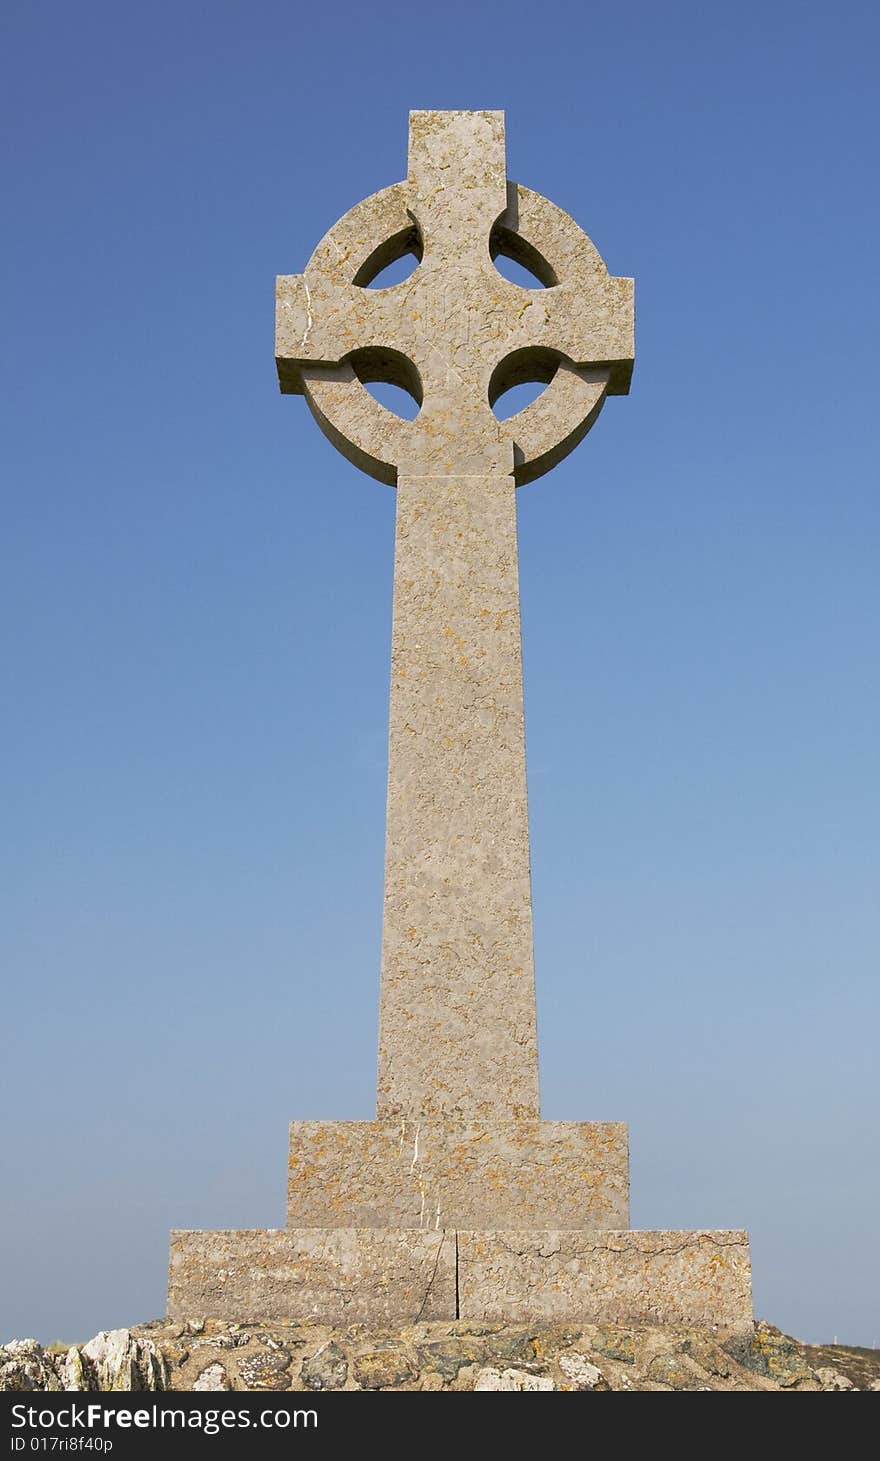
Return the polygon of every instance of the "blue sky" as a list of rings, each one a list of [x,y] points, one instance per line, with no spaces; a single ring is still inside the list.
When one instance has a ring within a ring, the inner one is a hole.
[[[519,519],[543,1114],[630,1122],[636,1227],[748,1226],[752,1235],[756,1312],[806,1339],[880,1340],[877,1296],[878,636],[876,60],[880,22],[872,4],[548,4],[338,5],[7,0],[0,23],[0,104],[4,112],[2,725],[0,887],[4,1022],[0,1337],[76,1338],[162,1313],[169,1228],[280,1225],[289,1118],[369,1118],[374,1099],[394,492],[357,473],[320,435],[301,401],[278,395],[271,347],[274,274],[299,271],[323,231],[355,201],[405,174],[408,108],[506,108],[510,174],[574,213],[615,273],[637,278],[637,362],[631,397],[611,400],[587,441],[553,474],[519,493]]]

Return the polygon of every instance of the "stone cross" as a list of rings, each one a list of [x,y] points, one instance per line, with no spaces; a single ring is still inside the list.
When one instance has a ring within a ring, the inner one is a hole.
[[[537,1117],[539,1105],[515,502],[515,486],[541,475],[571,450],[593,423],[607,394],[627,393],[633,362],[633,281],[611,277],[594,247],[572,219],[542,196],[507,182],[503,112],[419,112],[410,115],[408,178],[355,206],[321,241],[303,273],[277,282],[276,359],[282,391],[304,394],[324,432],[354,464],[397,488],[397,509],[378,1095],[379,1119],[449,1116],[501,1120]],[[415,420],[406,422],[378,404],[364,386],[380,379],[408,389],[421,406]],[[491,408],[508,386],[529,381],[548,383],[534,404],[501,422]],[[387,289],[369,286],[385,265],[409,252],[420,262],[408,279]],[[515,258],[536,276],[534,289],[510,283],[493,264],[498,253]]]
[[[377,1120],[291,1122],[286,1229],[172,1232],[168,1303],[173,1319],[203,1314],[252,1322],[281,1319],[389,1326],[459,1318],[485,1324],[632,1322],[721,1325],[747,1334],[752,1322],[748,1237],[741,1231],[648,1232],[629,1229],[628,1139],[623,1122],[543,1121],[539,1115],[517,558],[515,489],[553,467],[588,431],[607,395],[627,393],[633,357],[632,281],[613,278],[574,220],[541,196],[507,181],[502,113],[411,113],[408,178],[357,205],[325,235],[302,274],[277,280],[276,357],[282,391],[303,394],[328,438],[360,468],[397,488],[387,824]],[[364,386],[378,380],[397,383],[416,397],[419,415],[409,422],[380,406]],[[534,403],[502,422],[491,408],[508,387],[529,380],[547,387]],[[498,254],[512,256],[535,276],[534,289],[511,284],[494,266]],[[406,281],[382,289],[380,271],[409,252],[419,263]]]

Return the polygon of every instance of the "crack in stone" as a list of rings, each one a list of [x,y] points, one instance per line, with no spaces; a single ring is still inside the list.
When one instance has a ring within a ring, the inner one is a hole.
[[[433,1284],[437,1275],[441,1255],[447,1235],[445,1230],[437,1249],[432,1270],[421,1305],[415,1319],[414,1323],[418,1323],[422,1317],[428,1302]],[[457,1287],[456,1290],[456,1312],[458,1307],[457,1302]],[[457,1247],[457,1234],[456,1236],[456,1249]]]
[[[305,290],[307,303],[307,325],[302,340],[300,348],[304,348],[308,341],[314,322],[311,307],[311,296],[308,282],[304,274],[303,276],[303,282]]]
[[[417,1123],[414,1141],[413,1154],[409,1170],[411,1174],[414,1170],[419,1160],[419,1137],[421,1128],[420,1124]]]
[[[661,1246],[644,1245],[634,1242],[620,1246],[604,1243],[578,1244],[578,1251],[615,1253],[621,1255],[632,1253],[647,1257],[658,1255],[674,1255],[702,1245],[707,1244],[713,1248],[733,1248],[748,1249],[747,1239],[737,1238],[724,1241],[716,1239],[710,1234],[701,1234],[677,1245]],[[523,1256],[534,1252],[533,1245],[517,1246],[512,1242],[499,1238],[507,1251],[518,1256]],[[566,1257],[561,1246],[554,1253],[542,1255],[546,1257]],[[565,1236],[578,1230],[559,1230]]]

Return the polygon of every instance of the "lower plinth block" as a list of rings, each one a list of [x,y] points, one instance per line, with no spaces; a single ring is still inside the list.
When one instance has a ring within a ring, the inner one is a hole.
[[[627,1228],[629,1220],[628,1139],[624,1122],[556,1122],[536,1120],[485,1122],[435,1119],[363,1122],[297,1122],[291,1123],[287,1220],[290,1227],[360,1227],[432,1229],[592,1229]]]
[[[365,1324],[378,1328],[456,1319],[495,1323],[536,1324],[608,1322],[708,1326],[747,1333],[753,1322],[748,1234],[741,1231],[576,1231],[571,1230],[441,1231],[366,1228],[329,1229],[308,1228],[280,1230],[177,1231],[172,1234],[168,1310],[169,1318],[211,1317],[246,1322],[277,1319],[312,1320],[336,1326]]]
[[[333,1325],[365,1324],[395,1326],[456,1316],[456,1242],[455,1233],[368,1229],[265,1230],[175,1231],[171,1234],[168,1316],[177,1320],[200,1315],[246,1322],[257,1319],[309,1319]]]
[[[716,1325],[733,1330],[749,1331],[753,1322],[749,1241],[745,1231],[631,1231],[578,1233],[570,1231],[520,1232],[458,1232],[458,1301],[460,1318],[507,1323],[639,1322],[657,1325]]]

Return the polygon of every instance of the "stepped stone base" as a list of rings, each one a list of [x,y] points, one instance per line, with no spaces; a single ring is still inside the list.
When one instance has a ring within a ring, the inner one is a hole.
[[[659,1325],[695,1324],[751,1330],[753,1319],[748,1233],[741,1231],[691,1231],[631,1230],[623,1232],[458,1232],[458,1295],[460,1316],[501,1322],[549,1323],[578,1321],[638,1322]]]
[[[306,1228],[297,1230],[266,1230],[172,1231],[168,1304],[168,1318],[184,1319],[196,1315],[238,1320],[307,1319],[333,1324],[398,1324],[456,1316],[456,1233],[403,1230]]]
[[[280,1230],[179,1231],[172,1233],[168,1315],[177,1320],[199,1315],[245,1322],[276,1319],[313,1320],[329,1324],[410,1324],[429,1319],[536,1323],[642,1322],[656,1324],[716,1324],[747,1332],[753,1323],[748,1236],[739,1231],[435,1231],[369,1228],[325,1229],[303,1228]]]
[[[333,1122],[295,1122],[290,1125],[288,1224],[293,1228],[365,1227],[416,1229],[624,1229],[629,1223],[628,1141],[626,1124],[613,1122],[557,1122],[526,1120],[493,1123],[439,1119],[419,1121]]]

